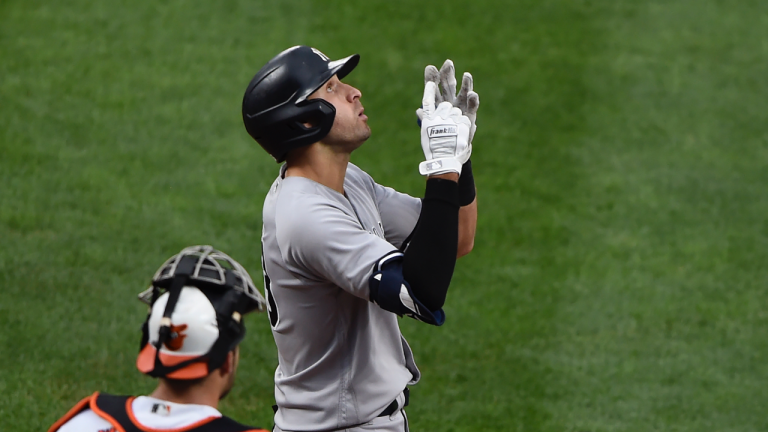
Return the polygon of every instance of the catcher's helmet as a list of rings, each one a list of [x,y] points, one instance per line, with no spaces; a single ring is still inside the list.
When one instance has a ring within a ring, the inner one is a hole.
[[[242,315],[257,310],[264,310],[265,300],[255,287],[250,277],[241,265],[222,252],[217,251],[210,246],[194,246],[186,248],[166,261],[158,270],[152,280],[152,286],[139,295],[140,300],[150,305],[150,311],[142,329],[142,338],[137,366],[140,371],[151,376],[178,379],[194,379],[204,377],[222,365],[228,353],[238,345],[245,335],[245,328],[242,322]]]
[[[280,53],[261,68],[251,81],[246,90],[243,101],[242,111],[244,123],[247,131],[277,162],[283,162],[289,151],[322,140],[331,130],[335,116],[335,107],[330,103],[321,99],[306,99],[335,75],[342,79],[353,70],[359,61],[359,55],[355,54],[340,60],[332,61],[317,49],[306,46],[296,46]],[[308,128],[304,123],[312,124]]]

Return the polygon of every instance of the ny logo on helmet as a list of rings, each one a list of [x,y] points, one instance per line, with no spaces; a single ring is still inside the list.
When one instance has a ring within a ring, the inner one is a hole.
[[[325,61],[329,61],[329,57],[324,54],[320,51],[315,48],[311,48],[311,50]]]
[[[170,339],[166,341],[164,345],[171,351],[177,351],[182,348],[184,339],[186,338],[186,334],[182,333],[187,328],[187,324],[182,324],[178,326],[172,325],[170,327],[171,332],[170,335]]]

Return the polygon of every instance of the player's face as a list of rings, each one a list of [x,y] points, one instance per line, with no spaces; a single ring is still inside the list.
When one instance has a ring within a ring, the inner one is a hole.
[[[361,92],[355,88],[342,82],[335,75],[327,82],[308,98],[321,98],[331,103],[336,108],[336,113],[333,126],[327,137],[322,140],[325,144],[340,146],[346,150],[351,151],[357,148],[370,137],[371,132],[367,122],[367,116],[363,113],[364,109],[360,101]]]

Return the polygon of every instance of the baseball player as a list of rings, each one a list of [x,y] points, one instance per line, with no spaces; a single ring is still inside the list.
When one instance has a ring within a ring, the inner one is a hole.
[[[111,395],[97,392],[81,401],[50,428],[48,432],[129,432],[150,431],[221,432],[264,431],[257,428],[240,424],[217,411],[218,403],[232,388],[239,357],[239,344],[245,333],[242,316],[254,310],[263,310],[265,301],[242,266],[231,258],[209,246],[195,246],[184,249],[164,263],[156,273],[149,289],[140,294],[140,299],[150,305],[150,311],[144,324],[141,348],[136,365],[141,372],[160,379],[157,388],[148,396],[131,397]]]
[[[457,256],[468,253],[473,246],[477,207],[469,157],[471,152],[470,138],[479,101],[468,73],[457,98],[452,63],[446,62],[441,75],[434,67],[428,68],[421,112],[421,142],[426,160],[419,165],[419,172],[428,177],[423,201],[377,184],[366,172],[349,162],[351,153],[368,139],[371,133],[357,89],[341,81],[358,65],[358,54],[334,62],[317,49],[299,45],[280,53],[259,70],[248,86],[243,101],[243,118],[248,133],[278,162],[284,162],[265,199],[263,211],[262,262],[269,317],[280,360],[275,373],[276,414],[274,431],[408,431],[407,419],[403,409],[408,403],[407,385],[416,384],[421,377],[410,348],[399,329],[398,316],[405,315],[438,327],[445,321],[443,306]],[[442,76],[444,93],[437,90]]]

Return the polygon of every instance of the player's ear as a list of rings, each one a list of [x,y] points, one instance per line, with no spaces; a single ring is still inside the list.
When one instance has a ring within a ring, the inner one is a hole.
[[[228,352],[225,360],[220,368],[220,373],[222,376],[232,374],[236,369],[239,357],[239,346],[233,350]]]
[[[300,121],[301,123],[305,128],[310,129],[316,127],[321,124],[322,124],[322,118],[319,117],[315,115],[308,114],[308,115],[301,119]]]

